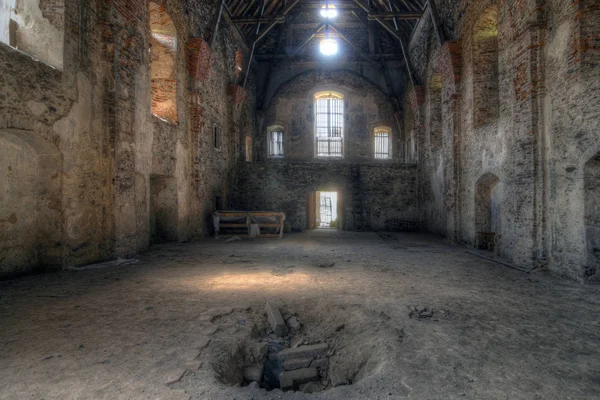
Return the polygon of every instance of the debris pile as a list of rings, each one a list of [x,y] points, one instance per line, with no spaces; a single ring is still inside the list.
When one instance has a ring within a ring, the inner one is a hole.
[[[285,391],[301,391],[307,393],[319,392],[330,386],[328,379],[329,361],[328,357],[331,353],[326,343],[317,343],[305,344],[306,340],[300,333],[302,325],[297,315],[287,314],[285,319],[278,308],[268,301],[265,306],[265,310],[269,323],[269,327],[261,330],[258,348],[263,349],[264,361],[260,362],[260,356],[256,357],[253,364],[244,368],[244,379],[247,384],[257,383],[263,388],[270,390],[279,388]],[[252,353],[252,349],[245,352]]]

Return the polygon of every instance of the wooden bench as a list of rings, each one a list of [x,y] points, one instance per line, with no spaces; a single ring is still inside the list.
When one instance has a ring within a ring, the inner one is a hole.
[[[285,213],[281,212],[255,211],[217,211],[213,213],[213,222],[215,233],[215,238],[219,238],[224,228],[229,231],[225,236],[251,237],[251,228],[253,224],[258,225],[259,229],[264,228],[274,228],[279,233],[261,233],[255,236],[258,238],[282,238],[283,236]]]

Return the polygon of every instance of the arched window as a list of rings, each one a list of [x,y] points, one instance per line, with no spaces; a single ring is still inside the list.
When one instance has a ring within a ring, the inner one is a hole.
[[[343,95],[339,93],[331,91],[325,91],[315,94],[315,152],[317,157],[343,157],[344,131],[343,116],[344,118],[344,104]]]
[[[391,135],[392,131],[390,127],[384,126],[379,126],[374,129],[374,159],[392,159],[391,146]]]
[[[63,69],[64,30],[64,0],[45,1],[33,0],[1,0],[0,5],[0,41],[34,57],[58,69]]]
[[[474,28],[473,41],[474,96],[475,112],[475,126],[481,126],[487,124],[497,119],[499,114],[499,72],[498,59],[499,55],[498,48],[498,8],[495,6],[490,6],[483,12]]]
[[[280,158],[284,157],[284,131],[283,127],[279,126],[272,126],[267,129],[268,135],[268,152],[270,158]]]
[[[177,43],[177,32],[174,24],[163,6],[150,1],[149,6],[149,15],[151,35],[151,66],[152,88],[152,114],[162,119],[172,122],[177,122],[177,88],[176,65]]]

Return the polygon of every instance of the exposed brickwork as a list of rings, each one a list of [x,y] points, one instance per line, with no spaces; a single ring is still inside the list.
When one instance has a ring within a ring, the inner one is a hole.
[[[477,227],[476,210],[493,210],[496,220],[494,227],[502,237],[497,248],[500,254],[525,267],[546,266],[558,274],[581,280],[588,279],[590,260],[584,224],[582,199],[593,195],[583,189],[583,165],[600,150],[600,123],[596,117],[600,90],[598,70],[598,39],[600,31],[599,5],[596,1],[540,0],[513,0],[506,2],[486,1],[436,2],[441,15],[453,16],[454,22],[443,21],[446,27],[453,27],[449,42],[439,44],[430,24],[426,20],[421,23],[409,47],[416,75],[424,80],[426,88],[436,71],[442,74],[443,145],[440,154],[424,139],[419,141],[419,197],[422,219],[430,230],[455,240],[474,244],[476,233],[484,224]],[[411,132],[419,132],[419,126],[425,125],[425,132],[434,128],[427,113],[414,113],[414,96],[409,94],[405,106]],[[477,197],[478,188],[489,187],[480,183],[492,176],[497,180],[492,194]]]
[[[202,38],[194,37],[196,38],[189,38],[187,46],[187,63],[188,73],[191,79],[201,82],[205,81],[208,77],[212,68],[214,57],[214,53],[206,41]]]
[[[242,137],[253,133],[253,80],[249,80],[244,101],[239,103],[238,120],[234,122],[234,113],[227,85],[235,81],[235,51],[245,51],[235,28],[223,21],[212,49],[202,47],[219,68],[213,74],[208,67],[187,80],[187,39],[191,33],[202,32],[217,10],[217,1],[188,0],[186,7],[194,8],[194,15],[185,13],[181,2],[174,0],[157,1],[153,5],[144,0],[64,0],[65,70],[60,72],[0,44],[0,128],[18,128],[57,147],[64,162],[57,179],[62,179],[62,200],[54,206],[60,216],[53,233],[60,244],[60,255],[53,254],[55,265],[78,265],[130,255],[146,249],[162,215],[168,215],[169,223],[158,226],[166,229],[165,238],[183,240],[203,235],[207,226],[204,222],[213,210],[214,196],[218,193],[225,201],[234,162],[240,157]],[[157,89],[155,78],[162,80],[159,89],[169,88],[155,100],[176,99],[170,119],[177,115],[178,124],[168,123],[152,116],[152,88]],[[208,127],[214,123],[222,126],[223,146],[219,152],[213,148]],[[57,24],[58,18],[51,16],[51,12],[59,12],[59,1],[42,0],[41,4],[47,18]],[[152,6],[164,11],[157,24],[162,28],[151,30],[149,11]],[[172,24],[175,29],[163,29]]]

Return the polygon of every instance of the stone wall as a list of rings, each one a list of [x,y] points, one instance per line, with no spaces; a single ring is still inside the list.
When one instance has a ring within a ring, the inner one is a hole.
[[[295,230],[305,230],[308,226],[308,207],[310,193],[317,191],[338,191],[338,214],[341,218],[341,229],[391,230],[398,221],[416,221],[418,216],[418,208],[416,200],[416,166],[403,164],[385,164],[363,163],[359,164],[316,162],[282,162],[243,163],[240,167],[234,195],[231,205],[233,209],[256,211],[283,211],[290,226]]]
[[[64,67],[62,72],[0,42],[0,141],[17,147],[13,154],[40,155],[38,148],[55,148],[60,164],[50,182],[60,182],[58,193],[54,190],[48,210],[25,212],[13,208],[12,197],[0,197],[0,219],[3,228],[26,237],[19,241],[27,248],[18,255],[5,250],[15,248],[7,235],[0,236],[0,277],[28,271],[37,267],[66,267],[132,255],[148,248],[151,240],[186,240],[205,235],[207,214],[213,211],[216,194],[226,199],[234,164],[243,149],[241,136],[254,128],[252,76],[248,92],[236,85],[236,54],[238,50],[247,58],[248,50],[227,17],[223,18],[212,46],[208,45],[220,1],[195,1],[157,0],[155,4],[172,22],[177,35],[171,74],[177,101],[171,119],[152,116],[152,58],[157,52],[156,40],[164,38],[151,34],[149,15],[150,3],[144,0],[85,1],[81,0],[40,1],[41,13],[48,23],[64,32]],[[3,158],[0,179],[3,189],[14,190],[14,178],[31,176],[36,162]],[[217,123],[223,131],[222,145],[218,152],[212,145],[211,127]],[[53,225],[52,243],[41,241],[39,232],[45,232],[49,223]],[[33,146],[26,143],[39,141],[47,145]]]
[[[518,0],[503,2],[482,0],[455,2],[436,1],[439,14],[454,17],[442,23],[447,35],[443,43],[438,40],[428,11],[410,45],[411,58],[418,80],[408,91],[405,103],[414,117],[414,133],[418,136],[419,180],[419,199],[422,221],[430,230],[456,241],[474,245],[482,209],[493,208],[498,215],[499,253],[518,265],[531,268],[542,267],[572,279],[583,280],[595,275],[593,249],[589,249],[590,230],[586,228],[584,198],[597,195],[585,189],[585,166],[600,150],[600,119],[597,110],[600,104],[600,82],[598,68],[598,39],[600,32],[600,6],[596,1]],[[439,105],[436,95],[430,88],[438,73],[442,75],[442,146],[439,150],[430,141],[433,128],[431,116]],[[496,181],[491,196],[495,198],[491,206],[480,204],[482,183]]]
[[[282,86],[264,114],[256,142],[258,160],[268,159],[268,144],[267,137],[270,127],[276,125],[283,127],[285,159],[290,162],[315,160],[314,137],[314,93],[331,90],[341,93],[344,97],[344,160],[328,160],[332,162],[374,162],[373,132],[375,127],[386,126],[392,129],[392,159],[381,162],[399,162],[397,151],[399,147],[399,133],[392,101],[372,83],[354,73],[342,71],[323,72],[311,71],[293,79]]]
[[[418,216],[416,200],[416,166],[402,163],[397,151],[399,147],[399,133],[392,101],[372,83],[354,73],[346,71],[313,71],[300,75],[283,85],[260,120],[260,127],[254,140],[254,161],[239,164],[237,178],[234,182],[234,199],[228,204],[234,209],[253,210],[285,211],[292,229],[306,229],[309,195],[316,191],[337,191],[340,198],[340,210],[343,229],[370,229],[383,230],[395,220],[416,221]],[[343,158],[321,159],[315,157],[314,138],[314,93],[330,89],[344,95],[344,126],[345,150]],[[390,127],[392,134],[392,160],[374,160],[373,128],[383,125]],[[267,137],[270,127],[276,125],[284,129],[284,158],[269,158]]]

